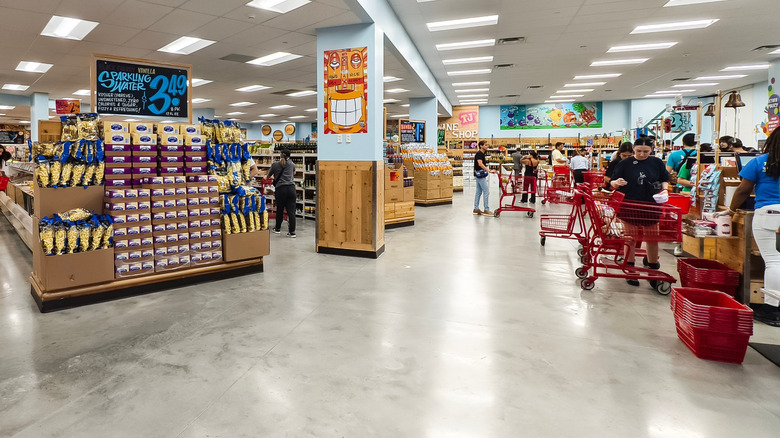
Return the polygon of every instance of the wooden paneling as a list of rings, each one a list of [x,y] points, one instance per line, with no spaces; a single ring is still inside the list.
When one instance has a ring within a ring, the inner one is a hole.
[[[38,137],[37,141],[44,142],[56,142],[60,140],[62,132],[62,126],[60,121],[44,121],[42,120],[38,122]]]
[[[324,248],[368,252],[375,252],[384,246],[384,166],[382,162],[330,161],[318,161],[317,194],[317,249]]]

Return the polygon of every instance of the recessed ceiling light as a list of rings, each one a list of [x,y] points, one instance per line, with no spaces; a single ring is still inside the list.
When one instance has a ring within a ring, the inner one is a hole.
[[[234,112],[230,112],[225,114],[225,115],[230,116],[245,115],[246,113],[244,112],[236,111]]]
[[[590,66],[595,67],[603,66],[626,65],[640,64],[646,62],[649,58],[631,58],[627,59],[606,60],[602,61],[595,61],[590,64]]]
[[[12,110],[16,107],[15,106],[5,105],[0,105],[0,110]]]
[[[666,49],[670,48],[679,43],[676,42],[668,42],[664,43],[656,43],[642,44],[628,45],[614,46],[609,49],[607,53],[631,52],[634,51],[657,50]]]
[[[29,121],[23,120],[18,123],[22,124],[28,124],[32,123]]]
[[[555,99],[551,100],[545,100],[544,104],[545,103],[565,103],[574,102],[577,100],[575,99]]]
[[[583,75],[574,76],[574,80],[581,80],[600,79],[615,78],[620,76],[623,74],[617,73],[607,73],[603,74]]]
[[[472,48],[487,47],[495,45],[495,39],[487,39],[483,40],[477,40],[438,44],[436,46],[437,50],[443,51]]]
[[[580,94],[573,94],[571,95],[556,95],[550,96],[550,99],[567,98],[574,98],[583,97],[586,95]]]
[[[410,115],[408,114],[397,114],[399,115],[395,115],[389,116],[393,118],[398,118],[407,117]]]
[[[193,78],[192,81],[192,87],[196,87],[208,84],[214,82],[211,80],[201,79],[197,78]]]
[[[458,99],[469,98],[478,98],[489,97],[489,94],[467,94],[465,95],[457,95]]]
[[[606,82],[590,82],[588,83],[569,83],[564,85],[564,88],[582,87],[585,86],[585,87],[590,86],[600,86],[606,84]]]
[[[409,90],[401,88],[394,88],[392,89],[388,89],[384,91],[387,93],[395,94],[402,93],[410,91]]]
[[[43,63],[28,61],[21,61],[16,68],[17,71],[31,72],[38,73],[45,73],[54,65],[52,64]]]
[[[159,123],[161,123],[166,124],[175,123],[175,121],[171,120],[164,120]]]
[[[266,121],[261,119],[260,120],[256,120],[249,122],[252,123],[265,123]]]
[[[278,105],[270,107],[270,109],[286,109],[293,108],[296,106],[285,104],[281,104],[283,105]]]
[[[272,54],[252,60],[246,62],[255,65],[267,66],[271,66],[303,57],[301,55],[293,54],[286,52],[277,52]]]
[[[643,97],[648,98],[672,98],[675,96],[670,94],[663,95],[665,94],[649,94],[651,95],[646,95]]]
[[[398,81],[402,80],[403,79],[398,77],[392,76],[384,76],[383,81],[386,83]]]
[[[251,102],[242,101],[242,102],[231,103],[230,106],[237,107],[244,107],[254,105],[257,103]]]
[[[474,82],[466,82],[452,83],[453,87],[459,87],[466,86],[464,87],[473,86],[481,86],[490,85],[490,81],[476,81]]]
[[[270,89],[271,87],[256,84],[235,89],[235,91],[244,92],[252,92]]]
[[[470,89],[465,89],[455,90],[455,93],[460,93],[479,92],[485,92],[489,91],[489,88],[472,88]]]
[[[194,98],[193,100],[192,98],[192,103],[197,104],[199,103],[203,103],[211,101],[211,99],[203,98]]]
[[[316,112],[318,108],[310,108],[303,111],[307,112]]]
[[[306,118],[306,116],[302,116],[298,115],[300,116],[293,116],[289,118],[291,119],[299,119]]]
[[[267,10],[279,13],[285,13],[310,3],[310,0],[254,0],[246,4],[246,6]]]
[[[697,81],[713,81],[722,80],[737,79],[747,77],[747,75],[739,74],[733,75],[726,75],[706,76],[698,77],[693,80]]]
[[[317,91],[311,90],[303,90],[305,91],[301,91],[287,94],[287,96],[292,97],[301,97],[313,95],[317,94]]]
[[[450,59],[446,59],[442,61],[444,65],[469,64],[472,63],[488,62],[492,62],[494,58],[493,56],[483,56],[479,57],[461,58]]]
[[[410,107],[410,104],[404,104],[399,106],[403,107],[407,108]]]
[[[230,118],[227,120],[232,121],[239,121],[242,119],[238,118]]]
[[[582,93],[591,92],[595,90],[593,89],[565,89],[563,90],[559,90],[555,93],[561,94],[574,93]]]
[[[694,92],[697,90],[695,89],[680,89],[678,90],[670,90],[656,91],[655,94],[672,94],[687,93]]]
[[[139,120],[140,119],[127,118],[129,119],[125,119],[122,121],[127,122],[135,122]]]
[[[286,119],[283,120],[281,120],[280,123],[287,123],[290,121]]]
[[[81,40],[95,28],[100,23],[61,16],[54,15],[49,21],[40,35],[75,40]]]
[[[18,84],[4,84],[1,88],[5,90],[16,91],[23,91],[28,90],[29,86]]]
[[[686,5],[706,3],[724,1],[726,0],[670,0],[663,6],[666,7],[682,6]]]
[[[637,34],[658,32],[697,29],[706,28],[719,20],[717,19],[706,19],[702,20],[684,21],[637,26],[630,34]]]
[[[202,39],[194,37],[184,36],[157,50],[158,51],[177,54],[188,55],[215,43],[215,41]]]
[[[395,103],[401,101],[398,99],[389,98],[387,99],[383,99],[383,103]]]
[[[463,100],[459,100],[459,103],[464,104],[475,104],[486,103],[489,101],[486,99],[467,99]]]
[[[730,66],[720,70],[726,72],[729,71],[735,71],[758,70],[762,70],[771,68],[769,64],[754,64],[750,65],[740,65]]]
[[[681,84],[673,85],[672,88],[687,88],[693,86],[699,87],[714,86],[719,85],[719,83],[714,82],[708,83],[702,82],[700,83],[695,83]]]
[[[7,114],[3,113],[0,113],[0,116],[4,116]]]
[[[262,114],[258,117],[265,117],[269,118],[271,117],[275,117],[279,116],[276,114],[270,113],[268,114]]]
[[[492,72],[492,69],[487,68],[489,69],[483,69],[463,70],[447,72],[449,76],[462,76],[469,75],[488,74]]]
[[[427,23],[428,30],[432,32],[437,31],[451,30],[492,25],[497,25],[499,16],[497,15],[491,15],[489,16],[473,17],[462,19],[450,20]]]
[[[91,91],[88,89],[81,89],[71,94],[81,96],[89,96],[91,95]]]
[[[780,55],[780,49],[778,49],[774,51],[769,53],[771,55]]]

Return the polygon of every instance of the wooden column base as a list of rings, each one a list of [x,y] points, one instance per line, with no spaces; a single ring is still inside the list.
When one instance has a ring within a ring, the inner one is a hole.
[[[43,290],[38,279],[34,274],[30,277],[31,293],[39,309],[43,313],[90,304],[118,299],[131,296],[156,292],[168,289],[255,273],[263,272],[263,260],[261,258],[229,263],[223,263],[139,277],[133,277],[109,282],[50,292]]]

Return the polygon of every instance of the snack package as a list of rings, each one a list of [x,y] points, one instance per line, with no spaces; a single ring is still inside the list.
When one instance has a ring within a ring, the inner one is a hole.
[[[104,143],[101,141],[97,141],[95,144],[95,157],[96,167],[94,177],[94,185],[102,185],[103,183],[105,172],[105,160],[104,153],[105,155]]]
[[[50,167],[50,162],[41,156],[41,159],[37,161],[35,172],[35,176],[39,187],[49,187],[51,183],[50,177],[51,172]]]
[[[40,240],[42,244],[44,255],[48,256],[54,254],[54,232],[53,219],[45,218],[40,221],[39,226],[39,232]]]
[[[60,213],[58,215],[63,222],[75,222],[84,220],[88,220],[93,214],[85,209],[81,208],[77,208]]]
[[[201,123],[201,135],[205,136],[207,141],[213,142],[217,141],[216,137],[215,128],[214,122],[201,117],[199,120]]]
[[[79,237],[79,251],[84,252],[88,251],[90,247],[91,229],[90,224],[85,221],[78,221]]]
[[[230,216],[231,208],[229,200],[229,195],[226,194],[221,197],[222,218],[222,222],[225,234],[228,235],[232,234],[231,220]]]
[[[104,215],[102,218],[101,222],[105,222],[106,226],[104,233],[101,248],[102,249],[110,248],[113,243],[113,224],[111,221],[110,216]]]
[[[79,233],[79,229],[78,225],[74,222],[66,222],[67,228],[66,242],[67,254],[72,254],[77,251],[78,245]]]
[[[77,125],[79,138],[88,141],[95,141],[99,139],[99,121],[97,113],[82,113],[78,114]]]
[[[61,140],[65,142],[71,142],[79,140],[79,136],[78,123],[77,118],[73,116],[62,116],[61,119],[62,127],[62,131]]]
[[[90,250],[96,250],[101,247],[104,234],[107,228],[107,226],[100,222],[97,215],[92,217],[91,222],[91,233],[91,241]]]
[[[66,242],[67,234],[65,225],[59,220],[55,221],[54,228],[54,254],[59,255],[64,254],[66,247]]]

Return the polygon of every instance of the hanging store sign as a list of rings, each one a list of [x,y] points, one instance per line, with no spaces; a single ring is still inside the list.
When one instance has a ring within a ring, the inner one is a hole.
[[[399,127],[400,143],[425,143],[425,127],[426,123],[423,121],[403,120],[399,120]]]
[[[324,51],[324,70],[325,100],[324,117],[325,121],[324,134],[340,134],[367,133],[367,96],[368,92],[367,63],[367,47],[347,49],[329,50]]]
[[[74,114],[81,113],[81,101],[77,99],[56,99],[55,104],[56,114]]]
[[[444,131],[444,137],[445,141],[478,140],[479,136],[479,106],[462,106],[460,107],[453,107],[453,113],[451,118],[441,121],[438,128]]]
[[[191,120],[191,67],[186,65],[156,63],[152,61],[96,55],[92,67],[92,111],[102,114],[113,114],[133,116],[143,116],[173,118],[187,118]]]

